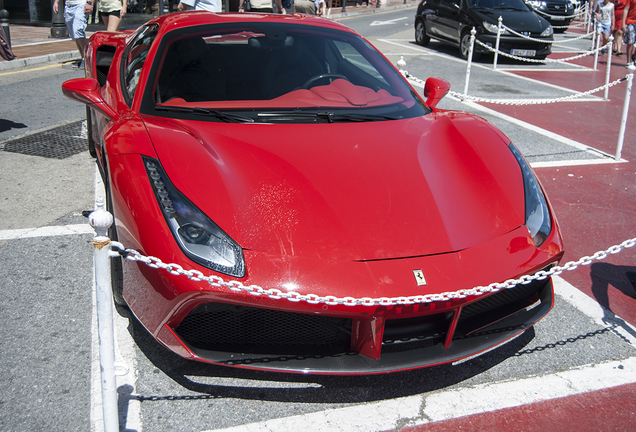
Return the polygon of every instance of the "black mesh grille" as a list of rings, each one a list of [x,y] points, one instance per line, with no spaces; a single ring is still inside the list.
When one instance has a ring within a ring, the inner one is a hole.
[[[510,289],[504,289],[496,293],[468,305],[462,309],[458,322],[456,337],[461,337],[473,331],[484,327],[492,323],[496,322],[529,306],[539,299],[538,295],[545,287],[549,279],[543,280],[536,280],[528,284],[520,284]]]
[[[197,307],[187,316],[175,330],[181,339],[189,345],[199,349],[217,351],[268,354],[335,354],[349,351],[350,343],[351,319],[311,315],[232,305],[209,303]]]

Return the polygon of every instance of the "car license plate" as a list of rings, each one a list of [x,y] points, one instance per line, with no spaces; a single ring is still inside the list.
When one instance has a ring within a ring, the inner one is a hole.
[[[564,21],[565,19],[565,17],[557,16],[552,16],[549,18],[555,21]]]
[[[535,50],[514,49],[510,51],[512,55],[522,57],[534,57],[536,54],[536,50]]]

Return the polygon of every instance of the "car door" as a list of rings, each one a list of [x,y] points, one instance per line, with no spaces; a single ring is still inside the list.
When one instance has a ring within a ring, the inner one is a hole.
[[[436,26],[436,35],[442,38],[458,44],[459,40],[460,30],[459,32],[461,14],[460,13],[462,0],[440,0],[437,9],[435,28]]]

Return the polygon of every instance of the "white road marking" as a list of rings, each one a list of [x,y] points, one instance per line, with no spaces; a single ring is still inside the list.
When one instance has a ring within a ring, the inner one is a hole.
[[[215,432],[295,432],[301,429],[308,429],[319,432],[377,432],[424,424],[530,404],[536,402],[575,395],[632,383],[636,383],[636,356],[623,360],[582,366],[569,370],[545,375],[478,385],[459,389],[442,390],[420,395],[406,397],[301,415],[269,420],[229,428],[213,430]],[[559,277],[553,277],[555,291],[560,298],[568,302],[606,328],[607,322],[603,321],[607,312],[595,301]],[[629,338],[632,344],[636,346],[636,339],[630,333],[636,334],[636,328],[626,323],[620,335]],[[624,331],[629,327],[633,332]]]
[[[89,234],[96,234],[89,224],[73,224],[75,225],[55,226],[51,226],[36,228],[32,228],[8,230],[4,230],[0,231],[0,240],[10,240],[30,238],[40,237],[59,236]]]
[[[399,21],[405,20],[409,18],[410,17],[402,17],[400,18],[396,18],[391,20],[383,21],[374,21],[369,25],[371,26],[390,25],[395,24]]]

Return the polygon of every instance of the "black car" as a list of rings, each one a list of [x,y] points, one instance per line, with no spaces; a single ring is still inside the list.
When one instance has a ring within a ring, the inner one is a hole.
[[[555,28],[555,32],[564,32],[572,20],[574,16],[575,9],[570,0],[526,0],[526,4],[536,11],[539,15],[548,21],[552,25],[559,28]]]
[[[503,24],[514,31],[540,41],[534,41],[513,34],[507,31],[503,32],[500,39],[499,50],[512,55],[544,60],[551,52],[551,42],[553,38],[553,28],[547,21],[536,14],[521,0],[422,0],[418,7],[415,22],[415,31],[416,43],[425,47],[432,38],[458,47],[463,58],[468,58],[470,43],[470,32],[473,26],[476,30],[476,38],[483,43],[494,48],[496,44],[498,21],[500,15],[503,20]],[[492,52],[475,42],[473,57],[473,61],[482,53]],[[545,39],[546,43],[538,42]]]

